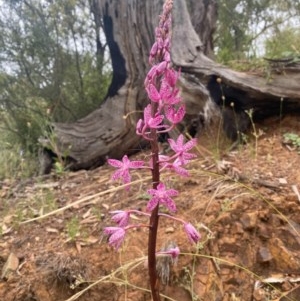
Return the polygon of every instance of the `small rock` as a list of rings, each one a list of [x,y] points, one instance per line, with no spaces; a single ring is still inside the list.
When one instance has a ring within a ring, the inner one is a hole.
[[[286,295],[279,299],[279,301],[284,301],[295,300],[299,300],[300,292],[300,288],[299,286],[293,289]]]
[[[257,256],[257,261],[260,263],[265,263],[270,262],[273,258],[273,257],[268,248],[266,247],[261,247],[258,249]]]
[[[290,282],[286,280],[286,281],[283,282],[282,287],[281,285],[282,290],[286,292],[286,291],[290,291],[293,287],[293,286]]]
[[[165,229],[165,233],[174,233],[175,230],[174,227],[169,227]]]
[[[284,185],[288,184],[287,183],[287,182],[286,178],[280,178],[278,179],[279,183],[279,184]]]
[[[230,274],[232,271],[232,269],[228,268],[225,267],[225,268],[220,269],[219,273],[221,273],[219,274],[223,276],[226,275],[230,275]]]
[[[260,224],[258,227],[258,235],[262,240],[266,240],[270,238],[271,236],[271,232],[269,228],[265,225],[264,224]]]
[[[226,236],[219,240],[219,250],[222,252],[228,252],[235,253],[237,252],[240,245],[237,242],[235,238],[227,237]]]
[[[268,209],[264,210],[260,210],[258,216],[258,218],[262,221],[266,222],[269,221],[271,215],[270,214],[270,210]]]
[[[235,222],[232,227],[232,232],[235,234],[243,234],[244,232],[242,224],[238,222]]]
[[[52,233],[58,233],[59,232],[58,229],[49,227],[47,227],[46,230],[47,232]]]
[[[231,213],[229,212],[225,212],[223,213],[218,217],[217,222],[223,225],[227,225],[231,223],[232,219]]]
[[[284,243],[278,238],[273,238],[269,240],[268,247],[272,255],[277,269],[280,271],[298,272],[300,269],[300,263],[295,257],[293,253],[285,247]]]
[[[240,219],[241,222],[245,230],[249,230],[254,229],[257,223],[257,212],[252,212],[250,213],[244,213]]]
[[[254,289],[253,296],[253,297],[255,301],[259,301],[266,300],[266,292],[262,289],[256,289],[255,291]]]
[[[102,207],[106,209],[106,210],[110,210],[108,209],[110,208],[108,204],[102,204]]]
[[[19,265],[19,260],[17,256],[13,253],[10,253],[10,254],[2,270],[1,279],[7,280],[9,277],[11,272],[12,272],[16,271]]]

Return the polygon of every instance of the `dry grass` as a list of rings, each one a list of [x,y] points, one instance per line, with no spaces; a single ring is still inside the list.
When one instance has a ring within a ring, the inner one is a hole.
[[[36,260],[37,270],[47,281],[63,288],[67,288],[71,289],[82,288],[86,283],[89,278],[87,264],[81,259],[77,256],[73,256],[65,253],[46,253],[42,256],[39,256]]]

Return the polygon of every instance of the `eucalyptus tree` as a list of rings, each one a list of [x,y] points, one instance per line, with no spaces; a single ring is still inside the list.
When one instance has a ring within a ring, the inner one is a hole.
[[[30,144],[30,150],[34,149],[42,130],[48,121],[74,121],[84,116],[98,107],[105,97],[111,77],[109,56],[105,55],[106,43],[101,37],[102,25],[95,16],[95,0],[83,1],[61,0],[54,1],[48,0],[30,0],[22,1],[2,0],[0,15],[0,94],[1,126],[12,133],[16,139],[26,147]]]
[[[217,55],[218,60],[225,63],[231,60],[236,60],[260,56],[265,53],[263,41],[275,35],[286,27],[299,27],[299,1],[287,0],[220,0],[218,3],[218,18],[216,34],[214,38]]]

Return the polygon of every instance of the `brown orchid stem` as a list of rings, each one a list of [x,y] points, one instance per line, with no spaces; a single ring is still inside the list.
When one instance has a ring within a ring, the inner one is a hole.
[[[155,209],[151,212],[148,245],[148,263],[149,279],[152,295],[153,301],[160,301],[159,288],[159,281],[157,276],[156,265],[156,248],[157,234],[159,218],[158,211],[159,213],[159,206],[157,205]],[[153,189],[156,189],[158,185],[160,180],[159,163],[159,151],[156,130],[153,129],[151,133],[151,146],[153,165],[152,173]],[[157,109],[156,104],[152,104],[152,112],[155,112]]]
[[[159,281],[157,276],[156,265],[156,246],[157,232],[159,216],[158,215],[158,205],[152,212],[150,220],[150,227],[148,243],[148,267],[150,284],[152,296],[153,301],[160,301],[159,288]]]
[[[168,63],[168,52],[162,48],[161,42],[164,40],[167,51],[171,51],[168,48],[169,43],[167,43],[169,34],[169,29],[171,21],[171,12],[173,1],[171,0],[166,0],[163,7],[163,12],[160,18],[159,26],[156,32],[156,37],[157,39],[151,50],[150,57],[151,62],[154,58],[159,63],[156,68],[156,76],[149,71],[149,77],[147,80],[155,78],[155,86],[158,92],[160,91],[162,78],[164,71],[162,68],[166,68]],[[157,275],[156,264],[156,251],[157,235],[159,219],[159,201],[152,213],[151,211],[148,243],[148,263],[149,279],[153,301],[160,301],[159,286],[159,279]],[[156,128],[152,128],[150,132],[150,140],[152,155],[152,173],[153,189],[157,189],[160,181],[159,158],[159,152],[157,132]],[[151,101],[151,117],[154,118],[158,112],[159,106],[157,102]],[[160,46],[160,51],[158,51]]]

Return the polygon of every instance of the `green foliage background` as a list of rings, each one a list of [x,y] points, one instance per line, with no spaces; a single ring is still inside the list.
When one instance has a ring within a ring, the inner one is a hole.
[[[0,15],[0,135],[2,142],[0,146],[0,179],[14,173],[22,163],[27,162],[37,155],[38,144],[36,140],[46,132],[49,122],[71,122],[85,116],[98,107],[104,99],[111,80],[111,71],[109,59],[105,57],[105,43],[100,41],[101,27],[95,20],[95,16],[92,9],[95,1],[91,0],[78,1],[70,0],[29,0],[25,1],[11,0],[2,0]],[[97,40],[100,44],[101,49],[97,48]],[[37,165],[30,162],[30,166]]]
[[[219,62],[231,65],[231,61],[256,59],[262,56],[273,57],[280,57],[285,52],[291,52],[292,55],[299,54],[299,33],[300,22],[299,18],[300,8],[300,2],[291,0],[218,0],[218,28],[215,36],[216,58]]]

